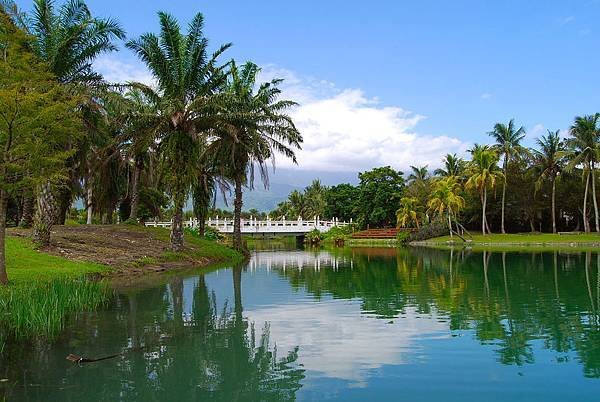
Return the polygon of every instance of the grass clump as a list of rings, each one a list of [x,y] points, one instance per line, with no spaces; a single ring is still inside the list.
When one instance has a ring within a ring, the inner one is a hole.
[[[25,339],[40,335],[51,338],[57,335],[64,327],[67,314],[83,311],[93,310],[105,302],[109,295],[108,287],[102,282],[79,279],[62,278],[57,280],[35,282],[25,285],[19,285],[0,288],[0,323],[5,336],[17,339]]]
[[[64,326],[66,317],[69,313],[94,309],[107,300],[109,295],[107,286],[101,282],[84,280],[85,275],[101,273],[109,267],[97,263],[72,261],[59,257],[46,254],[35,249],[33,243],[26,238],[6,237],[7,270],[10,281],[8,287],[0,287],[0,349],[2,349],[2,338],[25,339],[40,336],[54,337]]]

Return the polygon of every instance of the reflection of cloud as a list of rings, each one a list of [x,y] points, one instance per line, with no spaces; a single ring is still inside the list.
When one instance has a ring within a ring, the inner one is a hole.
[[[299,361],[307,370],[319,372],[326,376],[351,381],[358,386],[366,385],[368,370],[376,369],[385,365],[402,364],[406,354],[415,352],[414,339],[427,334],[447,332],[447,324],[423,317],[418,318],[414,310],[409,309],[392,323],[361,314],[360,300],[331,300],[316,302],[307,300],[299,304],[262,307],[245,313],[251,321],[258,323],[269,322],[271,338],[277,345],[278,350],[288,351],[299,345]]]

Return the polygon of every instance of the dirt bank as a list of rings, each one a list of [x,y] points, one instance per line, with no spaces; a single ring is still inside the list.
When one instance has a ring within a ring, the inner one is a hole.
[[[185,250],[177,253],[169,251],[169,230],[158,228],[146,228],[141,226],[123,225],[81,225],[77,226],[55,226],[52,231],[51,246],[39,250],[50,254],[60,256],[70,260],[83,261],[90,261],[107,265],[106,277],[119,278],[137,277],[145,274],[202,267],[221,262],[240,259],[240,255],[226,246],[202,239],[186,236]],[[27,237],[31,236],[31,230],[14,228],[8,231],[8,235]]]

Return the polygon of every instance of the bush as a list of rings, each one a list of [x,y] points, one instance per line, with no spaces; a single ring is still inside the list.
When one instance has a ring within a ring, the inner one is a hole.
[[[186,228],[184,232],[193,236],[211,241],[220,241],[226,237],[216,229],[208,226],[206,226],[204,232],[204,236],[200,236],[197,228]]]
[[[310,232],[306,233],[304,240],[304,242],[308,244],[315,245],[320,244],[321,240],[322,241],[323,237],[322,233],[317,229],[315,229]]]

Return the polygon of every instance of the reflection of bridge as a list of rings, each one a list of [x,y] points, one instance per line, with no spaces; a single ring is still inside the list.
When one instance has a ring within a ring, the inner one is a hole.
[[[296,220],[270,220],[272,219],[263,220],[251,219],[241,219],[241,230],[243,234],[260,235],[282,235],[301,236],[316,229],[322,232],[326,232],[335,227],[342,227],[352,223],[342,222],[336,219],[329,221],[316,218],[313,220],[304,220],[300,218]],[[234,223],[232,219],[217,219],[209,219],[205,225],[215,228],[222,233],[233,233]],[[153,221],[149,221],[144,224],[151,227],[158,227],[171,228],[172,221],[161,222]],[[199,222],[195,219],[184,221],[184,227],[196,228]]]
[[[353,269],[353,262],[351,256],[337,256],[325,251],[320,251],[316,253],[308,251],[287,251],[283,252],[259,252],[255,253],[248,263],[248,267],[251,272],[259,268],[266,268],[268,272],[273,269],[280,269],[285,270],[289,268],[294,269],[309,269],[320,270],[322,267],[335,270],[342,266],[349,266]]]

